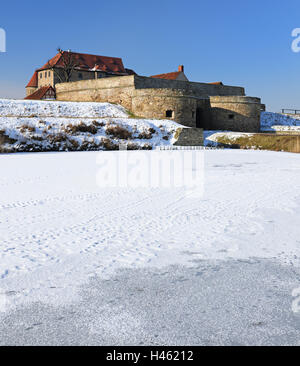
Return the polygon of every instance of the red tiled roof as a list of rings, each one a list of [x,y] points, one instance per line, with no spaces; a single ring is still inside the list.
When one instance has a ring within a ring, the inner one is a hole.
[[[38,74],[36,70],[29,82],[26,87],[38,87]]]
[[[52,89],[55,93],[55,90],[50,86],[46,86],[39,88],[37,91],[23,99],[36,100],[40,100],[45,96],[48,91]]]
[[[77,69],[88,70],[99,70],[104,71],[109,73],[120,74],[127,74],[125,69],[121,58],[110,57],[94,55],[64,51],[63,50],[63,54],[71,54],[74,59],[75,63],[78,65]],[[55,56],[41,68],[38,71],[46,69],[49,69],[49,63],[52,68],[54,66],[59,67],[63,67],[63,56],[59,53]]]
[[[156,78],[172,80],[176,80],[177,78],[181,73],[181,72],[177,71],[179,72],[173,72],[161,74],[150,76],[152,78]]]

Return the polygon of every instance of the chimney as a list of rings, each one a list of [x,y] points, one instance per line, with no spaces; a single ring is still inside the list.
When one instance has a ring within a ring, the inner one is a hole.
[[[179,65],[178,70],[180,72],[184,72],[184,65]]]

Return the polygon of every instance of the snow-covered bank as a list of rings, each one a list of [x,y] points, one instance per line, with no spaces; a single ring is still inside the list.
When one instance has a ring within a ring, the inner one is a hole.
[[[295,116],[291,116],[283,114],[270,112],[261,112],[261,128],[260,132],[278,132],[294,134],[300,134],[300,117]],[[256,145],[255,141],[253,141],[254,133],[236,132],[230,131],[204,131],[204,142],[205,146],[217,146],[225,142],[229,145],[237,143],[235,142],[241,138],[249,141],[248,148],[259,149],[265,147],[262,145],[261,147]],[[274,139],[278,138],[274,133]],[[251,142],[253,145],[252,147]]]
[[[219,131],[213,130],[211,131],[208,130],[204,131],[204,144],[205,146],[209,146],[216,147],[220,145],[219,139],[225,138],[234,143],[236,139],[240,138],[241,137],[249,137],[254,135],[254,133],[233,132],[231,131]]]
[[[170,120],[153,120],[130,118],[123,107],[107,103],[84,103],[62,102],[25,101],[0,100],[0,152],[61,151],[96,150],[115,150],[119,148],[120,143],[127,144],[128,149],[151,149],[158,145],[170,145],[176,141],[175,134],[180,125]]]
[[[289,131],[296,131],[300,132],[300,116],[295,115],[289,115],[277,113],[269,112],[262,112],[261,115],[261,130],[262,132]]]
[[[0,178],[1,197],[0,202],[0,293],[11,292],[7,309],[23,302],[41,301],[54,304],[71,302],[77,292],[77,287],[90,277],[96,275],[103,279],[108,278],[119,268],[163,267],[174,264],[194,265],[190,255],[196,260],[233,260],[257,257],[276,260],[283,264],[300,266],[299,226],[300,214],[300,155],[270,152],[225,150],[221,151],[198,151],[194,153],[205,158],[204,192],[203,196],[188,194],[184,188],[102,188],[97,185],[96,177],[100,168],[96,163],[97,157],[105,155],[115,157],[123,152],[100,152],[13,154],[0,156],[0,168],[3,173]],[[138,152],[149,157],[155,152]],[[160,152],[160,154],[173,154],[173,152]]]

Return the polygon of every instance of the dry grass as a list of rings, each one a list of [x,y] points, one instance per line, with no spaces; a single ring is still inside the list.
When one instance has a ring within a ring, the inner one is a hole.
[[[106,129],[106,132],[107,134],[116,138],[123,139],[128,139],[132,138],[132,133],[125,128],[119,125],[117,125],[109,124]]]
[[[174,138],[177,140],[179,137],[182,131],[182,128],[177,128],[175,133]]]
[[[227,147],[245,149],[254,149],[265,150],[278,151],[295,152],[300,153],[300,136],[294,135],[288,135],[266,134],[254,134],[253,136],[249,136],[239,137],[233,140],[232,140],[225,136],[217,138],[217,142]]]

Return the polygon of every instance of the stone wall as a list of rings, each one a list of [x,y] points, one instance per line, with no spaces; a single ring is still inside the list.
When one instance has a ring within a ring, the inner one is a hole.
[[[66,101],[78,101],[107,102],[120,104],[137,116],[146,118],[171,119],[186,126],[208,129],[218,129],[253,132],[259,131],[260,125],[260,113],[262,106],[259,98],[245,97],[244,88],[224,85],[199,83],[151,78],[134,75],[115,77],[92,80],[86,80],[74,82],[57,84],[56,89],[57,100]]]
[[[40,88],[44,86],[49,86],[50,84],[53,88],[54,84],[54,75],[53,70],[43,70],[38,72],[38,88]]]
[[[135,76],[134,80],[135,88],[138,89],[145,89],[149,88],[154,89],[176,89],[183,90],[185,95],[200,96],[205,97],[218,95],[225,96],[233,95],[234,96],[244,96],[245,92],[244,88],[240,87],[212,84],[193,82],[188,82],[176,80],[168,80],[164,79],[152,78],[140,76]]]
[[[182,90],[170,89],[152,89],[136,89],[132,99],[132,107],[131,109],[134,114],[145,118],[168,119],[174,120],[179,123],[191,127],[196,127],[197,110],[200,106],[208,115],[208,110],[210,107],[208,98],[198,98],[191,96],[185,95]]]
[[[61,81],[60,76],[63,80],[64,76],[64,75],[61,69],[57,68],[55,73],[53,70],[47,69],[49,70],[43,70],[38,72],[38,88],[50,85],[54,87],[55,86],[60,83],[61,83]],[[107,77],[107,74],[103,72],[99,72],[79,70],[74,70],[72,73],[71,78],[71,82],[75,82],[87,80],[93,80]]]
[[[239,97],[229,96],[223,97],[218,96],[210,98],[211,107],[211,124],[210,129],[215,130],[225,130],[243,132],[260,132],[260,115],[262,107],[260,99],[252,97]]]
[[[93,80],[88,80],[66,83],[61,83],[56,85],[56,90],[57,100],[66,101],[105,102],[115,103],[123,105],[127,109],[131,110],[132,102],[132,97],[134,94],[135,89],[134,84],[134,75],[129,76],[105,78]]]
[[[36,91],[37,91],[38,88],[32,87],[26,87],[26,97],[31,95],[32,94]]]

